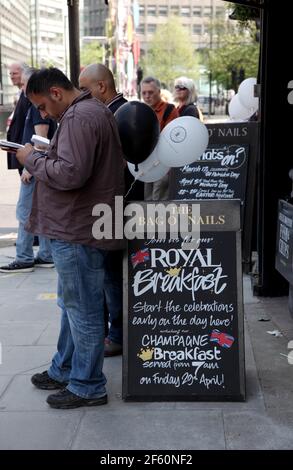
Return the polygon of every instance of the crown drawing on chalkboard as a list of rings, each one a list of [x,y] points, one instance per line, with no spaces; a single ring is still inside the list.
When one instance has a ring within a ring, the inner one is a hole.
[[[170,269],[166,271],[170,276],[178,276],[181,270],[181,268],[170,268]]]
[[[152,359],[154,351],[154,348],[147,348],[145,349],[141,348],[140,353],[137,354],[138,357],[144,361],[147,361]]]

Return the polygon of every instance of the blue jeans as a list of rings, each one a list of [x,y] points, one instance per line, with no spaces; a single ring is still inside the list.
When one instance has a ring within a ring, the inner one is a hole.
[[[34,262],[34,256],[33,247],[34,235],[26,231],[24,227],[29,218],[32,206],[32,201],[35,184],[34,178],[33,177],[28,185],[21,182],[19,197],[16,210],[16,216],[19,222],[18,233],[16,244],[16,261],[18,262],[30,264]],[[38,258],[42,259],[43,261],[52,262],[51,248],[49,239],[45,237],[39,236],[39,245]]]
[[[105,306],[109,316],[110,324],[108,335],[109,340],[122,345],[123,335],[122,325],[123,321],[123,283],[122,272],[123,250],[116,251],[110,252],[109,253],[106,260],[105,271],[105,283],[104,287],[106,306]]]
[[[98,398],[106,394],[106,379],[102,371],[104,356],[104,266],[108,252],[100,249],[77,244],[73,244],[58,240],[51,240],[53,258],[58,275],[58,304],[62,311],[61,326],[57,347],[57,352],[54,356],[48,373],[51,378],[61,382],[69,382],[67,389],[79,396],[85,398]]]

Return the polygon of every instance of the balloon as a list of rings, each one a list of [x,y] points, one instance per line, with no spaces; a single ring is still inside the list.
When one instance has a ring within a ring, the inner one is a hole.
[[[153,182],[157,181],[166,175],[170,169],[161,163],[158,158],[157,151],[157,146],[154,150],[145,161],[137,165],[138,167],[138,171],[135,171],[135,165],[128,162],[128,168],[131,173],[137,180],[145,182]]]
[[[194,162],[199,159],[207,147],[209,138],[208,131],[205,125],[197,118],[189,116],[185,116],[174,119],[162,131],[156,148],[158,153],[159,160],[166,166],[171,167],[180,167]]]
[[[237,93],[232,99],[229,104],[229,115],[232,119],[236,121],[239,120],[247,120],[253,115],[256,110],[257,109],[251,108],[249,109],[242,105],[241,100],[240,102],[239,97]]]
[[[125,159],[130,162],[137,164],[142,162],[149,156],[156,146],[160,133],[159,122],[155,113],[148,105],[137,101],[132,101],[124,104],[114,114],[117,122],[120,138]]]
[[[258,101],[259,101],[257,97],[254,97],[254,86],[257,82],[256,78],[248,78],[241,82],[241,83],[238,90],[239,99],[243,106],[244,106],[249,109],[252,108],[254,109],[254,113],[258,108]]]

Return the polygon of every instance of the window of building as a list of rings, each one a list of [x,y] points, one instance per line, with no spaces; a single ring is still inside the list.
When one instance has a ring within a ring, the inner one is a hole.
[[[158,15],[161,16],[167,16],[168,14],[168,6],[163,5],[159,5],[158,10]]]
[[[140,24],[138,28],[137,27],[137,32],[140,34],[145,34],[145,26],[144,24]]]
[[[202,32],[202,25],[200,24],[193,24],[193,30],[192,28],[193,34],[201,34]]]
[[[216,16],[224,16],[225,12],[225,9],[221,7],[216,7]]]
[[[192,10],[193,16],[200,17],[202,16],[202,8],[200,6],[197,6],[193,7],[193,12]]]
[[[208,7],[204,7],[203,15],[204,17],[208,17],[212,16],[212,9],[209,5]]]
[[[188,17],[190,16],[190,7],[188,6],[182,6],[181,9],[181,16]]]
[[[156,32],[156,24],[149,24],[148,23],[147,28],[148,33],[152,33]]]
[[[156,16],[156,5],[151,5],[147,6],[147,15],[150,16]]]
[[[145,14],[145,6],[144,5],[140,5],[139,8],[139,12],[140,16],[144,16]]]
[[[177,6],[171,6],[170,9],[171,15],[179,15],[179,7]]]

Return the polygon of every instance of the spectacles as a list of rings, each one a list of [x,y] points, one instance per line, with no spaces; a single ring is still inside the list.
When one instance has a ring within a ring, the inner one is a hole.
[[[176,89],[174,90],[186,90],[188,89],[184,86],[180,85],[176,85],[174,88]]]

